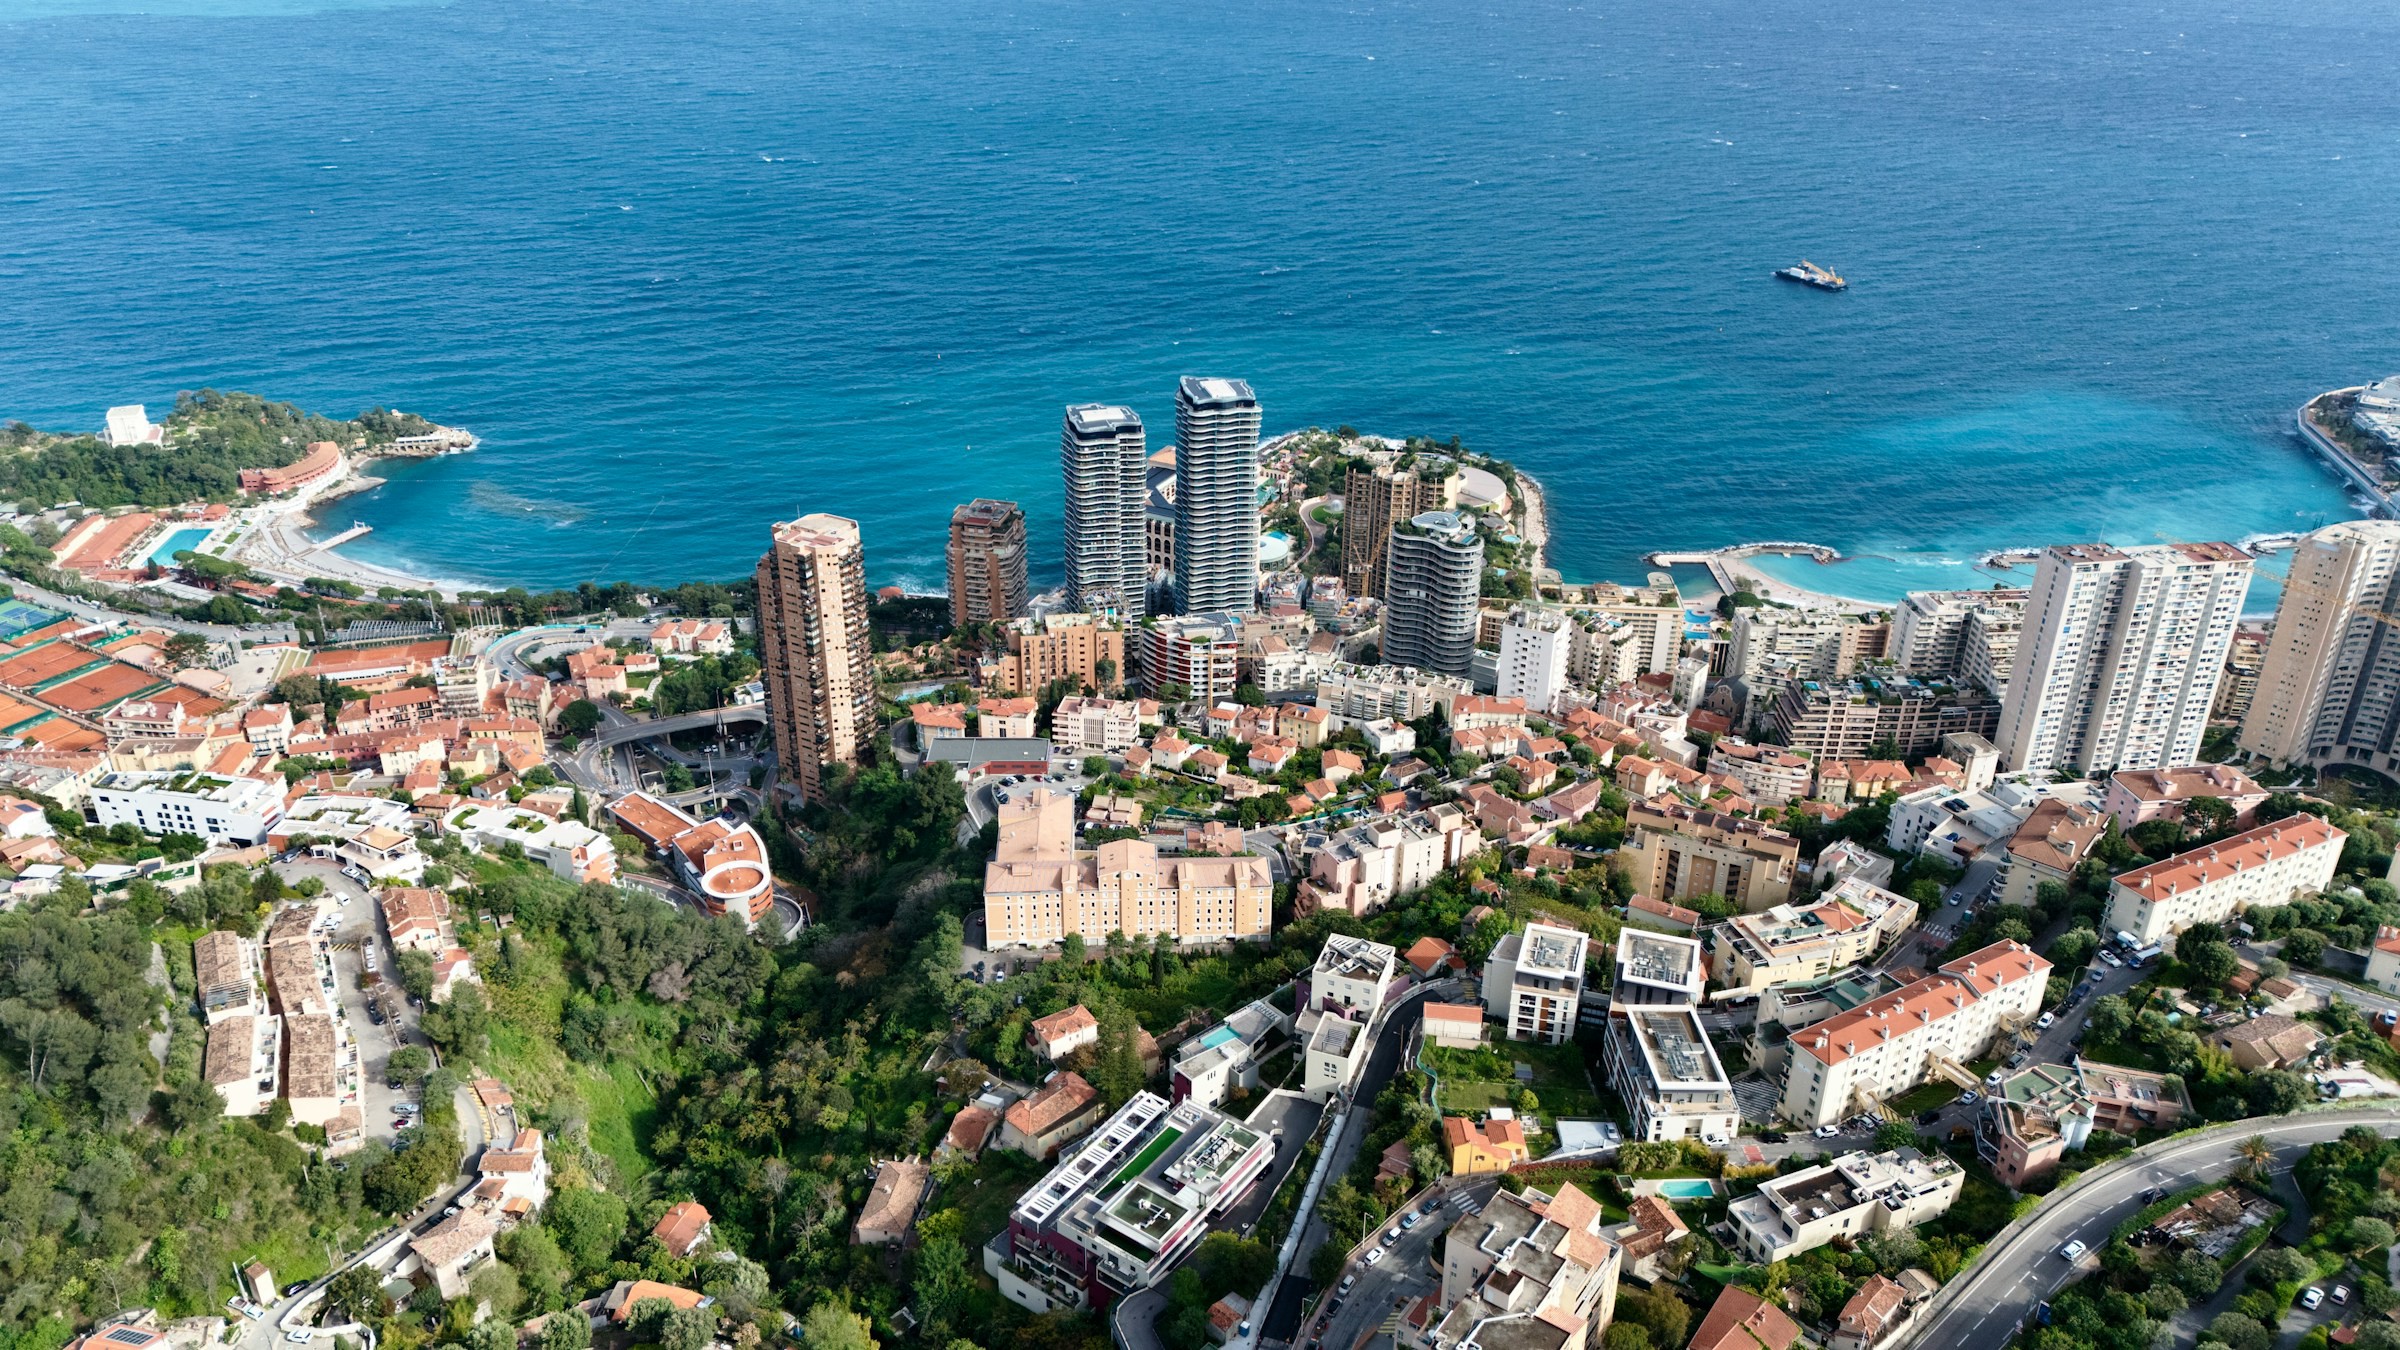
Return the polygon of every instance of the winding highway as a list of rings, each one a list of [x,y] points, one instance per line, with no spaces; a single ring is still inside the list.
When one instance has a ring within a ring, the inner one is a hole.
[[[2173,1191],[2202,1180],[2220,1178],[2235,1170],[2242,1142],[2262,1135],[2275,1150],[2274,1169],[2287,1171],[2308,1146],[2330,1140],[2361,1123],[2387,1136],[2400,1135],[2400,1105],[2386,1107],[2320,1111],[2279,1118],[2235,1122],[2186,1139],[2169,1141],[2092,1171],[1996,1238],[1971,1269],[1954,1279],[1916,1324],[1911,1342],[1940,1350],[2003,1350],[2042,1301],[2095,1266],[2098,1250],[2115,1226],[2141,1209],[2140,1193],[2153,1186]],[[2081,1240],[2093,1249],[2072,1265],[2057,1254],[2071,1240]]]

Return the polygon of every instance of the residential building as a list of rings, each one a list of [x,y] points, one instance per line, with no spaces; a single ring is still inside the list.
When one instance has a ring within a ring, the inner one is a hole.
[[[218,1090],[227,1116],[253,1116],[261,1114],[278,1093],[282,1044],[281,1017],[269,1014],[234,1013],[210,1023],[202,1066],[204,1079]]]
[[[705,1206],[694,1200],[684,1200],[672,1205],[651,1230],[670,1254],[680,1259],[689,1257],[707,1241],[712,1232],[712,1216]]]
[[[1080,756],[1113,753],[1134,745],[1140,737],[1139,703],[1134,700],[1070,695],[1059,702],[1052,712],[1052,742],[1060,751]]]
[[[254,1015],[265,1010],[258,1000],[255,946],[235,933],[224,930],[210,930],[192,942],[198,997],[206,1019],[212,1024],[236,1015]]]
[[[1142,678],[1144,690],[1153,695],[1173,684],[1189,691],[1184,697],[1210,705],[1234,700],[1238,689],[1243,626],[1239,615],[1227,612],[1154,619],[1142,629]]]
[[[496,1212],[508,1222],[523,1222],[548,1202],[550,1170],[543,1132],[534,1128],[519,1128],[505,1148],[497,1143],[487,1144],[476,1165],[479,1181],[471,1193],[471,1203],[489,1213]]]
[[[1487,958],[1482,983],[1484,1005],[1493,1018],[1504,1025],[1509,1039],[1562,1043],[1573,1036],[1585,982],[1589,936],[1582,932],[1536,921],[1502,938]]]
[[[2112,884],[2105,928],[2133,934],[2141,943],[2157,943],[2197,922],[2225,922],[2245,909],[2282,905],[2322,890],[2331,882],[2348,835],[2321,818],[2302,813],[2116,876]]]
[[[1178,1046],[1169,1067],[1171,1097],[1175,1101],[1191,1100],[1208,1107],[1218,1107],[1234,1089],[1255,1089],[1260,1085],[1259,1064],[1292,1040],[1292,1019],[1263,998],[1244,1007],[1216,1026]]]
[[[146,446],[155,447],[164,445],[164,428],[147,420],[145,405],[121,405],[108,408],[101,439],[113,448],[124,448]]]
[[[1438,710],[1446,717],[1457,699],[1474,696],[1473,684],[1463,677],[1393,665],[1366,667],[1345,663],[1334,666],[1317,680],[1314,705],[1349,724],[1383,719],[1398,723],[1416,722]]]
[[[1523,1127],[1506,1108],[1495,1108],[1494,1117],[1480,1125],[1464,1117],[1448,1116],[1441,1119],[1441,1137],[1451,1176],[1464,1176],[1505,1172],[1517,1164],[1531,1160]]]
[[[1092,943],[1104,942],[1113,931],[1146,940],[1162,934],[1187,942],[1266,937],[1270,931],[1273,882],[1265,857],[1159,857],[1155,846],[1144,840],[1117,840],[1087,851],[1074,849],[1074,797],[1038,789],[1001,806],[997,850],[985,873],[986,947],[1049,946],[1073,932]]]
[[[1047,1160],[1063,1145],[1081,1137],[1106,1113],[1105,1103],[1090,1083],[1072,1071],[1057,1071],[1030,1095],[1011,1104],[1003,1114],[1000,1146],[1020,1151],[1037,1160]]]
[[[1188,1100],[1177,1104],[1141,1091],[1094,1132],[1089,1140],[1019,1198],[1004,1230],[984,1248],[983,1265],[1006,1298],[1036,1312],[1103,1306],[1164,1276],[1255,1183],[1271,1163],[1277,1144],[1268,1134]]]
[[[1624,1266],[1624,1249],[1595,1201],[1571,1183],[1562,1183],[1553,1193],[1530,1187],[1515,1195],[1501,1190],[1479,1212],[1462,1216],[1442,1237],[1441,1319],[1423,1337],[1426,1350],[1588,1350],[1613,1319],[1618,1282]]]
[[[1603,1056],[1612,1088],[1626,1104],[1633,1138],[1656,1141],[1691,1138],[1714,1144],[1732,1140],[1742,1122],[1730,1079],[1693,1007],[1632,1006],[1610,1009]]]
[[[861,537],[856,521],[818,512],[774,527],[772,545],[756,567],[762,679],[780,774],[809,803],[822,800],[826,764],[857,765],[872,745],[877,727]]]
[[[2268,634],[2262,631],[2239,630],[2236,634],[2229,650],[2216,701],[2212,708],[2212,720],[2238,726],[2245,721],[2255,702],[2265,660]]]
[[[896,1245],[906,1237],[930,1184],[930,1167],[919,1158],[885,1160],[878,1165],[870,1191],[854,1223],[853,1245]]]
[[[1608,1007],[1612,1013],[1632,1008],[1689,1008],[1699,1005],[1710,972],[1701,941],[1688,936],[1659,933],[1631,926],[1621,929],[1615,953],[1615,978]]]
[[[1353,1010],[1337,1007],[1304,1010],[1294,1021],[1295,1034],[1300,1041],[1303,1066],[1302,1094],[1312,1101],[1323,1103],[1353,1086],[1366,1057],[1374,1009]]]
[[[466,1297],[473,1274],[494,1257],[493,1240],[499,1228],[496,1219],[475,1209],[459,1209],[407,1243],[408,1254],[394,1273],[401,1275],[422,1274],[446,1301]]]
[[[1646,587],[1628,587],[1607,583],[1572,589],[1567,607],[1576,624],[1570,636],[1569,683],[1592,689],[1607,689],[1635,681],[1640,677],[1677,671],[1685,637],[1685,616],[1670,574],[1653,572]]]
[[[1830,1350],[1871,1350],[1888,1339],[1909,1320],[1911,1306],[1905,1287],[1877,1272],[1867,1279],[1844,1305],[1837,1317],[1835,1333],[1830,1342]]]
[[[648,1279],[621,1280],[598,1298],[596,1323],[606,1323],[621,1327],[630,1321],[635,1309],[645,1302],[653,1300],[663,1301],[676,1311],[711,1306],[715,1300],[696,1291]]]
[[[1736,917],[1708,931],[1711,970],[1724,989],[1761,991],[1775,985],[1812,981],[1865,962],[1915,924],[1919,908],[1913,901],[1854,876],[1839,881],[1813,902],[1804,906],[1778,905],[1759,913]]]
[[[1971,682],[1996,695],[2005,687],[2013,662],[2016,639],[2030,591],[1995,587],[1989,590],[1911,592],[1895,611],[1889,656],[1902,673],[1924,679]]]
[[[1997,700],[1979,691],[1950,686],[1934,686],[1912,679],[1860,676],[1846,680],[1795,680],[1784,684],[1766,708],[1759,724],[1789,748],[1825,760],[1864,758],[1881,743],[1906,758],[1932,753],[1947,736],[1971,735],[1989,738],[1998,728],[2001,706]]]
[[[480,852],[513,844],[562,879],[579,884],[585,882],[613,883],[616,877],[614,847],[608,836],[570,819],[557,819],[500,801],[467,802],[443,817],[442,827],[472,851]]]
[[[2051,797],[2038,802],[2007,841],[1999,898],[2009,904],[2033,906],[2043,882],[2068,885],[2075,870],[2105,836],[2110,823],[2107,815],[2092,805],[2062,797]]]
[[[2239,746],[2280,766],[2354,764],[2388,775],[2400,772],[2393,745],[2400,732],[2400,646],[2391,630],[2391,615],[2400,604],[2400,521],[2362,520],[2333,524],[2304,536],[2293,550],[2291,567],[2258,673],[2256,688],[2238,737]]]
[[[1791,1350],[1802,1341],[1802,1330],[1780,1307],[1737,1285],[1724,1285],[1685,1350]]]
[[[2364,976],[2365,982],[2388,992],[2400,993],[2400,928],[2387,925],[2379,927],[2368,953],[2368,960]]]
[[[1176,512],[1173,592],[1180,612],[1247,611],[1255,606],[1258,563],[1258,450],[1261,408],[1249,385],[1238,379],[1185,377],[1179,382],[1176,400]]]
[[[1344,483],[1341,579],[1349,596],[1385,598],[1385,547],[1395,525],[1429,512],[1454,509],[1459,476],[1455,463],[1438,457],[1418,455],[1402,466],[1398,456],[1373,453],[1347,470]]]
[[[2247,825],[2268,792],[2245,772],[2229,764],[2202,764],[2112,773],[2102,807],[2124,831],[2153,819],[2183,820],[2185,804],[2198,797],[2221,799],[2232,811],[2234,823]]]
[[[1999,942],[1941,966],[1938,972],[1791,1034],[1791,1058],[1779,1111],[1787,1118],[1808,1128],[1831,1123],[1878,1105],[1935,1075],[1971,1080],[1961,1066],[1983,1056],[1997,1036],[2027,1024],[2038,1014],[2051,964],[2021,943]]]
[[[1520,606],[1510,611],[1500,633],[1497,694],[1502,698],[1520,699],[1529,707],[1547,714],[1557,712],[1560,694],[1568,687],[1569,660],[1574,640],[1574,626],[1565,614],[1557,610]]]
[[[243,846],[263,843],[284,812],[282,781],[184,771],[111,773],[101,778],[89,789],[88,802],[103,829],[128,824],[153,837],[173,833],[199,836],[213,845]]]
[[[2249,1073],[2289,1069],[2306,1062],[2324,1039],[2314,1028],[2282,1013],[2268,1013],[2209,1032],[2206,1039],[2231,1057],[2238,1070]]]
[[[1809,796],[1815,770],[1810,760],[1774,745],[1755,745],[1731,735],[1716,742],[1709,753],[1708,772],[1729,777],[1742,785],[1745,794],[1762,805],[1778,806]]]
[[[1862,659],[1883,656],[1891,627],[1848,612],[1753,605],[1736,611],[1725,675],[1740,681],[1748,696],[1752,719],[1756,723],[1785,685],[1795,680],[1834,681],[1851,676]]]
[[[1082,1048],[1096,1044],[1099,1038],[1099,1026],[1096,1017],[1083,1005],[1079,1003],[1062,1011],[1033,1019],[1027,1038],[1027,1045],[1044,1060],[1054,1063]]]
[[[1626,812],[1630,839],[1624,851],[1636,891],[1667,901],[1705,893],[1721,895],[1745,912],[1761,911],[1789,900],[1797,869],[1799,842],[1794,836],[1758,821],[1693,808],[1667,801],[1631,802]]]
[[[1457,512],[1429,512],[1393,526],[1386,554],[1386,589],[1382,654],[1391,663],[1454,676],[1466,676],[1472,663],[1483,565],[1483,540],[1473,525]]]
[[[651,630],[650,640],[653,651],[662,656],[698,657],[731,655],[734,650],[734,637],[731,623],[725,620],[685,618],[668,621]]]
[[[2026,612],[2026,632],[2003,704],[1999,734],[1993,737],[2011,770],[2065,769],[2082,774],[2195,763],[2221,673],[2251,580],[2251,557],[2229,543],[2134,546],[2078,545],[2048,548],[2040,557]]]
[[[1444,804],[1423,810],[1377,818],[1346,828],[1327,839],[1309,856],[1308,869],[1297,890],[1294,907],[1303,916],[1329,907],[1362,917],[1379,910],[1394,899],[1415,892],[1487,846],[1473,818],[1454,805]]]
[[[1365,939],[1336,934],[1328,936],[1310,973],[1306,1002],[1310,1008],[1355,1011],[1370,1019],[1381,1010],[1398,971],[1398,953],[1394,947]]]
[[[1128,676],[1126,629],[1121,621],[1079,612],[1057,612],[1037,617],[1018,618],[1009,624],[1004,633],[1005,650],[982,661],[977,672],[980,688],[1034,693],[1062,680],[1105,692]]]
[[[1894,800],[1885,845],[1902,856],[1922,850],[1962,866],[1994,845],[2006,846],[2040,802],[2054,798],[2087,806],[2098,795],[2088,784],[2057,783],[2049,773],[2036,772],[2001,776],[1982,789],[1961,791],[1945,784],[1916,789]]]
[[[1085,403],[1066,408],[1060,454],[1065,490],[1063,535],[1067,598],[1071,609],[1131,622],[1145,615],[1149,570],[1146,565],[1145,507],[1148,494],[1144,431],[1140,418],[1129,407]],[[1039,685],[1014,683],[1008,687],[1030,691]]]
[[[1026,612],[1028,597],[1025,514],[1015,502],[978,498],[953,510],[947,554],[951,614],[953,626],[1014,620]]]
[[[2172,1129],[2191,1109],[2179,1082],[2166,1075],[2078,1059],[2074,1064],[2041,1063],[2026,1067],[1986,1092],[1976,1112],[1977,1153],[2005,1185],[2018,1190],[2057,1171],[2066,1153],[2083,1149],[2094,1130],[2128,1136]]]
[[[1737,1248],[1745,1258],[1760,1265],[1785,1260],[1839,1239],[1853,1240],[1912,1228],[1946,1213],[1963,1188],[1964,1172],[1958,1163],[1938,1153],[1929,1158],[1910,1147],[1882,1153],[1852,1152],[1825,1163],[1764,1182],[1754,1194],[1734,1200],[1727,1211]]]

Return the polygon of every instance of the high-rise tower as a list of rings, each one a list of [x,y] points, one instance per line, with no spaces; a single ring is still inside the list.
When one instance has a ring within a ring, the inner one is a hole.
[[[1086,403],[1067,408],[1060,449],[1065,491],[1064,548],[1067,596],[1071,606],[1078,611],[1112,613],[1131,621],[1143,616],[1148,575],[1145,559],[1147,481],[1143,424],[1129,407]]]
[[[1174,593],[1180,612],[1249,611],[1255,607],[1257,586],[1259,405],[1248,383],[1232,379],[1183,377],[1176,398],[1176,464],[1177,476]]]
[[[877,727],[861,538],[856,521],[819,512],[773,527],[773,542],[756,569],[760,648],[769,720],[782,777],[798,786],[805,801],[821,801],[825,766],[831,762],[856,766],[871,746]]]

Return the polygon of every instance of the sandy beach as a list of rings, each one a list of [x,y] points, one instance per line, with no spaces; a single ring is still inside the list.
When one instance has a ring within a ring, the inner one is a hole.
[[[349,465],[343,473],[291,498],[268,502],[253,508],[253,526],[234,549],[232,557],[257,572],[296,587],[312,576],[345,580],[373,592],[387,587],[414,591],[433,590],[450,599],[463,590],[491,589],[483,584],[416,576],[399,570],[357,560],[308,538],[307,529],[320,523],[320,514],[341,498],[379,484],[361,471],[372,459]]]
[[[1864,614],[1887,612],[1893,607],[1889,604],[1880,604],[1804,589],[1773,578],[1751,564],[1747,558],[1734,556],[1731,550],[1715,550],[1710,554],[1725,571],[1767,600],[1800,609],[1825,610]]]

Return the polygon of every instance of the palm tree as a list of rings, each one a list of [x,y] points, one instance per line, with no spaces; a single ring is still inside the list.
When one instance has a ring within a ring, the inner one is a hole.
[[[2237,1152],[2244,1161],[2243,1167],[2253,1178],[2264,1178],[2273,1157],[2273,1150],[2264,1136],[2252,1136],[2237,1147]]]

